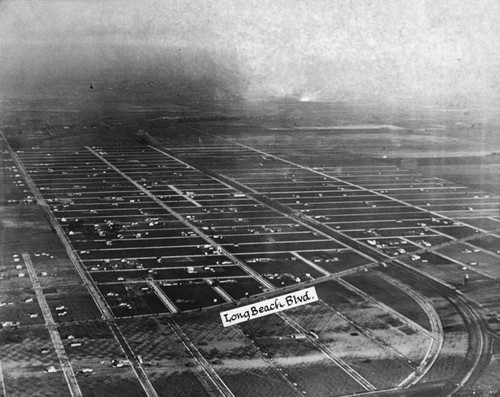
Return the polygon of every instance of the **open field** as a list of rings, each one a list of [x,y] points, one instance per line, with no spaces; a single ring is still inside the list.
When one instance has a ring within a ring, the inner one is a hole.
[[[324,361],[305,366],[299,365],[287,367],[286,370],[290,377],[300,384],[303,389],[307,394],[318,395],[331,395],[336,396],[361,392],[363,389],[352,379],[338,368],[331,365],[328,361]]]
[[[425,328],[430,330],[429,318],[421,306],[406,293],[402,290],[395,288],[386,281],[370,274],[364,274],[349,276],[345,277],[345,280],[386,305],[397,311],[409,319],[415,322]]]
[[[183,360],[189,361],[190,357],[187,352],[182,346],[179,339],[168,326],[162,324],[158,319],[152,318],[139,318],[135,319],[124,319],[119,322],[120,328],[135,351],[147,362],[159,362],[171,360],[176,360],[180,362]]]
[[[97,397],[110,397],[118,395],[129,397],[144,397],[145,394],[140,385],[134,377],[132,372],[129,368],[125,369],[122,368],[113,370],[114,371],[109,370],[103,371],[100,375],[100,371],[96,371],[90,375],[83,375],[78,377],[78,382],[84,396]]]
[[[42,397],[55,395],[63,397],[64,396],[71,396],[64,378],[61,373],[46,373],[38,368],[24,368],[18,372],[23,373],[18,375],[4,374],[5,389],[6,395],[15,397],[30,396]]]
[[[481,248],[492,251],[493,252],[498,253],[499,248],[500,244],[500,237],[499,237],[495,235],[490,235],[488,236],[482,236],[476,239],[473,239],[469,240],[469,243]]]
[[[220,287],[231,296],[234,300],[240,300],[247,297],[261,293],[263,288],[261,284],[260,284],[252,278],[248,278],[240,278],[226,282],[223,280],[219,282]]]
[[[230,359],[237,361],[241,360],[243,366],[245,359],[251,359],[260,355],[254,345],[238,331],[238,328],[226,327],[222,327],[219,316],[217,312],[207,312],[197,315],[187,315],[181,316],[175,320],[178,325],[194,344],[208,360],[219,359],[223,360]]]
[[[330,308],[323,304],[317,303],[305,307],[293,309],[287,312],[288,316],[307,329],[313,330],[319,337],[319,341],[344,360],[369,381],[378,387],[385,388],[390,388],[399,384],[411,371],[406,362],[398,358],[394,351],[387,349],[380,341],[370,338],[368,333],[362,328],[354,325],[338,315],[334,315]]]
[[[208,397],[212,394],[209,394],[194,372],[190,369],[182,370],[176,370],[171,373],[165,373],[162,367],[158,370],[152,369],[148,370],[148,375],[154,387],[158,392],[158,396],[165,397],[180,395],[188,397]]]
[[[248,397],[258,395],[270,395],[282,397],[286,397],[293,393],[294,388],[288,384],[285,380],[281,379],[279,375],[274,374],[272,370],[258,369],[248,368],[250,369],[242,369],[234,370],[228,369],[221,371],[221,377],[228,386],[237,396]]]
[[[59,363],[47,330],[42,326],[31,326],[18,329],[8,329],[0,330],[0,343],[2,350],[1,366],[2,370],[6,395],[11,396],[24,396],[28,395],[41,396],[58,395],[71,396],[62,372],[48,373],[44,370],[51,365],[59,369]]]

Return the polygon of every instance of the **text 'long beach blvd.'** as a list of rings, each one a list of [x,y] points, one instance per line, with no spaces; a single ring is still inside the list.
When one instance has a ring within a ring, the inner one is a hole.
[[[317,301],[318,297],[314,287],[305,289],[250,305],[222,312],[220,314],[224,327],[233,325],[253,319],[271,314]]]

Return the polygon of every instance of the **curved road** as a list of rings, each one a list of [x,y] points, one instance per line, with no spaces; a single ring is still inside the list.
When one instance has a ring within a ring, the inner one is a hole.
[[[460,372],[455,374],[439,391],[434,391],[436,397],[450,396],[454,394],[464,387],[472,386],[479,378],[490,362],[492,355],[492,346],[493,338],[489,331],[487,324],[473,303],[469,301],[458,291],[452,290],[446,285],[401,263],[396,261],[392,263],[396,269],[409,275],[415,280],[423,283],[437,292],[444,297],[455,306],[464,320],[469,336],[469,347],[465,359],[465,364]],[[418,390],[419,386],[414,386]]]

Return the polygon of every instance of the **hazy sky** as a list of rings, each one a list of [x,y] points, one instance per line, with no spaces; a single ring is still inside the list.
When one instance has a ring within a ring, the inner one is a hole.
[[[314,96],[315,92],[341,97],[346,93],[375,93],[391,97],[412,96],[419,98],[428,96],[463,97],[489,99],[500,94],[500,0],[454,1],[438,0],[343,0],[339,1],[289,0],[211,0],[155,0],[105,0],[27,0],[0,0],[0,48],[16,47],[20,61],[37,62],[29,57],[29,44],[45,45],[57,43],[69,43],[76,47],[90,44],[103,47],[115,43],[138,44],[153,50],[174,46],[206,48],[215,53],[228,50],[234,52],[242,72],[248,80],[250,93],[265,91],[275,94],[294,94]],[[3,67],[16,67],[16,63],[2,58],[0,51],[0,74]]]

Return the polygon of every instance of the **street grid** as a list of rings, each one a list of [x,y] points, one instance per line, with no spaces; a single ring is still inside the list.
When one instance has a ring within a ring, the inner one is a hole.
[[[426,298],[414,291],[406,292],[429,316],[431,327],[427,329],[363,292],[343,278],[364,271],[377,274],[376,266],[394,258],[412,267],[421,262],[454,264],[464,270],[492,278],[500,277],[500,256],[486,245],[487,238],[500,238],[500,197],[469,189],[439,178],[427,177],[392,166],[311,167],[296,162],[296,158],[283,156],[287,149],[223,140],[203,134],[203,146],[170,145],[166,150],[150,146],[98,147],[67,146],[56,149],[37,149],[16,154],[70,245],[90,284],[95,286],[99,306],[107,319],[202,309],[220,305],[231,305],[240,299],[264,297],[279,290],[333,279],[388,315],[411,328],[429,344],[426,356],[406,363],[410,371],[398,383],[400,387],[411,385],[423,378],[438,356],[443,341],[443,331],[439,319]],[[170,325],[222,394],[232,395],[231,391],[172,317]],[[308,336],[309,343],[366,391],[377,390],[373,384],[319,341]],[[363,336],[400,358],[401,352],[368,333]],[[298,332],[308,333],[306,329],[282,312],[279,317]],[[452,256],[445,249],[463,243],[462,256]],[[481,266],[462,257],[480,251]],[[381,277],[403,291],[409,287],[386,276]],[[128,344],[116,325],[111,325],[122,346]],[[137,361],[133,367],[138,377],[148,378]],[[367,329],[353,319],[346,319],[356,328]],[[145,389],[149,395],[156,395],[149,382]],[[277,372],[283,369],[275,363],[267,361]],[[299,383],[297,394],[303,393]]]

